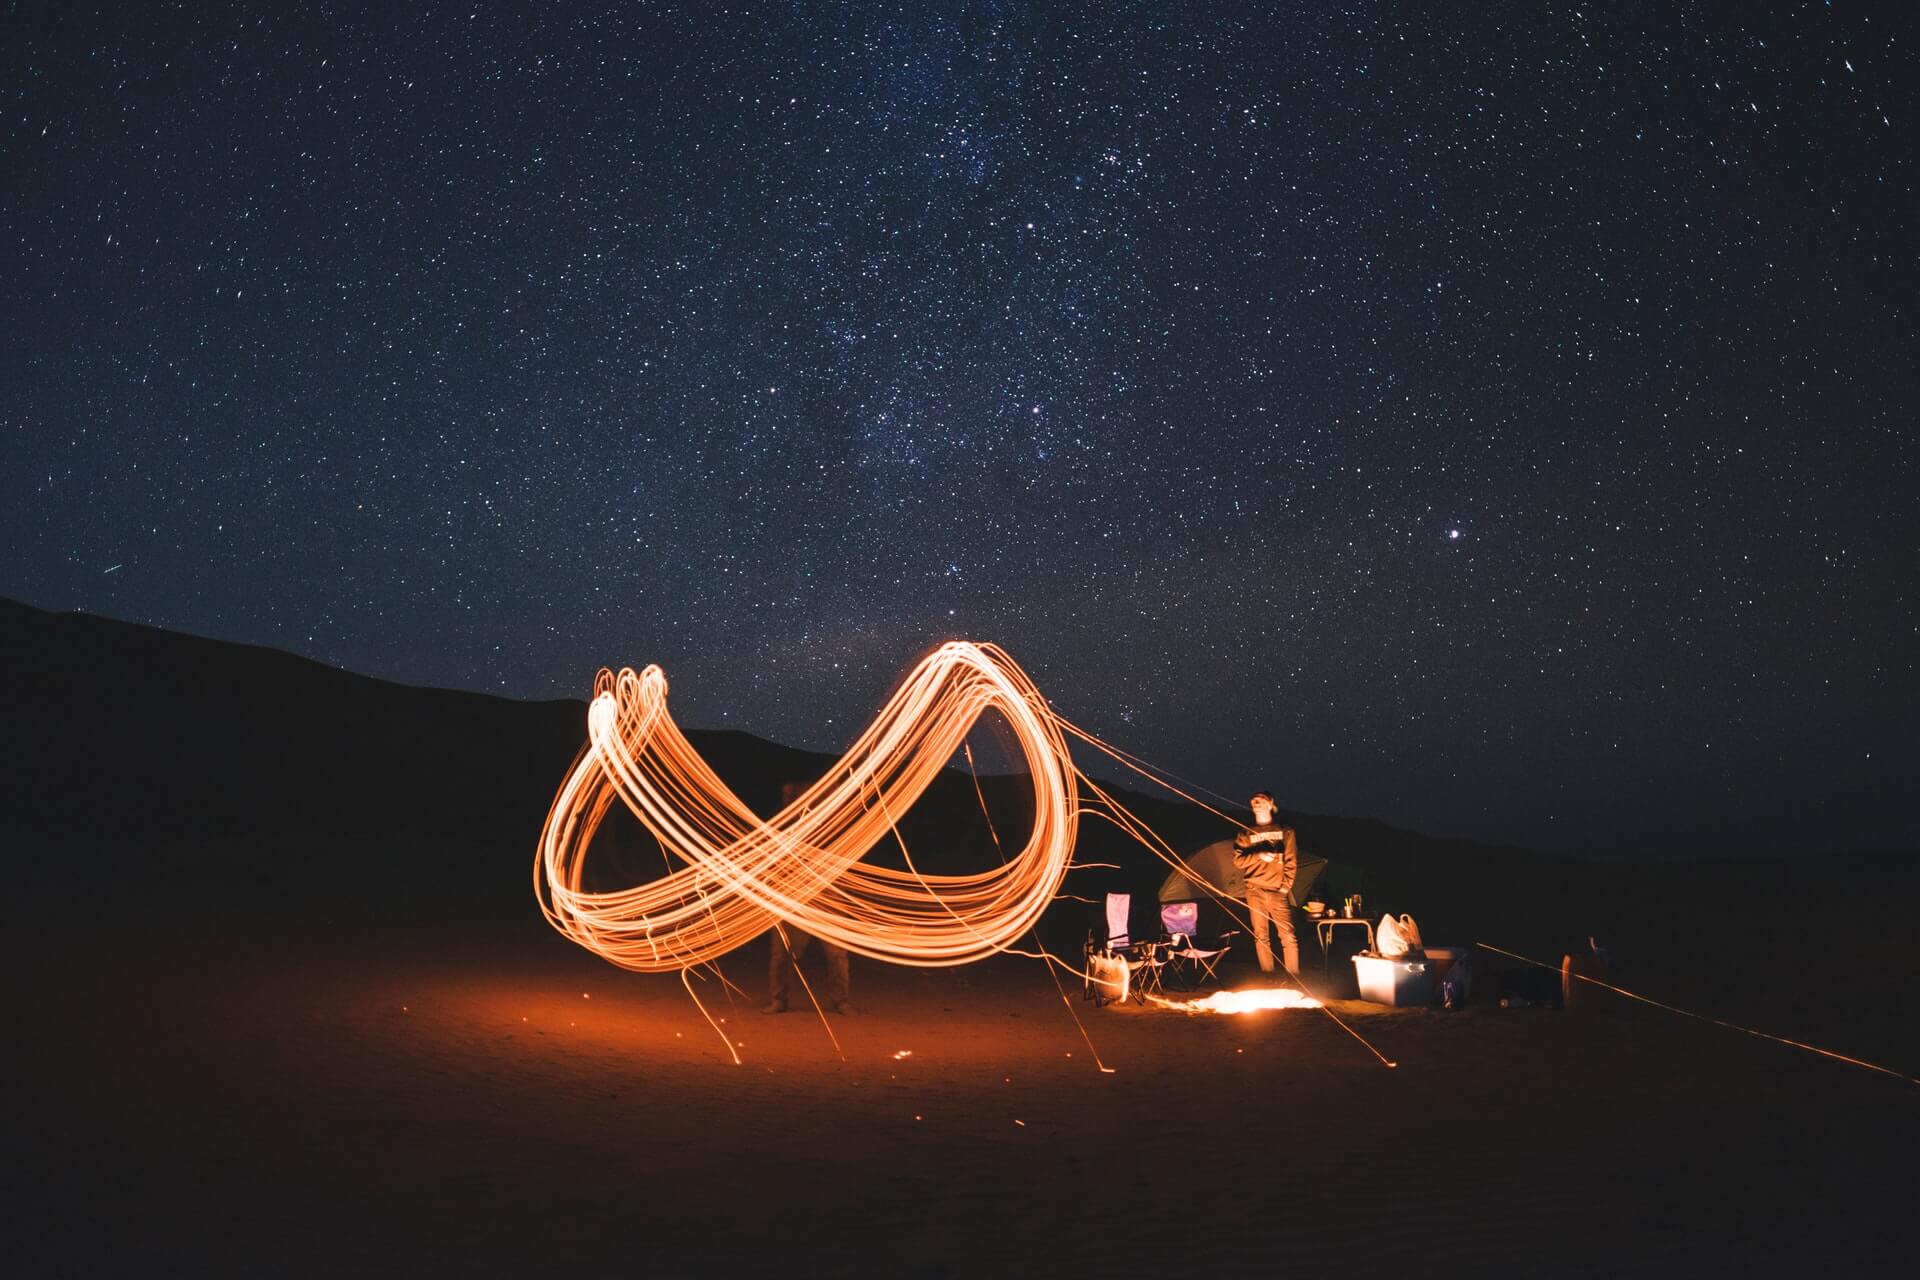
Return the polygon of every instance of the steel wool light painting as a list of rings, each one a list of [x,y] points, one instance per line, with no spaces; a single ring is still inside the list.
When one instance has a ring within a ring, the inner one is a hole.
[[[644,972],[679,971],[714,960],[782,922],[875,959],[921,967],[971,963],[1005,949],[1031,927],[1052,900],[1072,856],[1078,818],[1076,776],[1059,722],[1027,675],[996,646],[950,641],[921,661],[833,768],[782,810],[763,820],[733,793],[693,747],[667,711],[667,678],[658,666],[599,673],[588,715],[589,739],[552,805],[542,835],[533,879],[542,908],[554,928],[618,966]],[[975,874],[935,875],[861,863],[961,748],[972,725],[989,710],[1004,716],[1023,754],[1033,788],[1034,824],[1025,846],[1001,866]],[[658,880],[608,893],[582,889],[585,863],[593,835],[616,802],[623,803],[681,866]]]

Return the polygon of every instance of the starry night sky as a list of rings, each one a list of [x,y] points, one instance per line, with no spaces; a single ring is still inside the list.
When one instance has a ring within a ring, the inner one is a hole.
[[[1187,777],[1235,797],[1269,785],[1289,808],[1373,816],[1418,829],[1611,855],[1916,846],[1916,696],[1920,251],[1914,22],[1898,4],[1275,4],[1251,5],[244,5],[12,6],[0,44],[0,548],[0,595],[288,649],[388,679],[534,697],[583,696],[598,665],[662,663],[682,721],[836,750],[924,649],[953,635],[1004,644],[1071,719]]]

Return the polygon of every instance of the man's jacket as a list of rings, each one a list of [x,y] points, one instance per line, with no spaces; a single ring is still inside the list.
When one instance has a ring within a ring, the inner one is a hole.
[[[1293,829],[1276,823],[1254,826],[1235,839],[1234,863],[1243,873],[1248,888],[1288,894],[1294,882],[1298,865],[1296,835]],[[1260,855],[1269,852],[1276,854],[1270,862]]]

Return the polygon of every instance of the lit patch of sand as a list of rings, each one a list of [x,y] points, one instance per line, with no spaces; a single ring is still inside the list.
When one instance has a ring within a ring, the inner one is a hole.
[[[1160,997],[1149,997],[1156,1005],[1189,1013],[1238,1014],[1281,1009],[1320,1008],[1320,1001],[1295,988],[1253,988],[1249,989],[1216,991],[1202,998],[1186,1000],[1172,1000]]]

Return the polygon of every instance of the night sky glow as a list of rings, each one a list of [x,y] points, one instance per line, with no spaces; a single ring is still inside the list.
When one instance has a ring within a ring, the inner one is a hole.
[[[1646,853],[1914,846],[1919,369],[1914,22],[1901,5],[1219,5],[259,5],[19,6],[0,41],[0,594],[295,651],[380,677],[528,697],[585,696],[599,665],[664,665],[679,720],[839,751],[919,656],[952,636],[1007,645],[1064,714],[1119,745],[1231,796],[1270,786],[1287,807],[1580,851]]]

